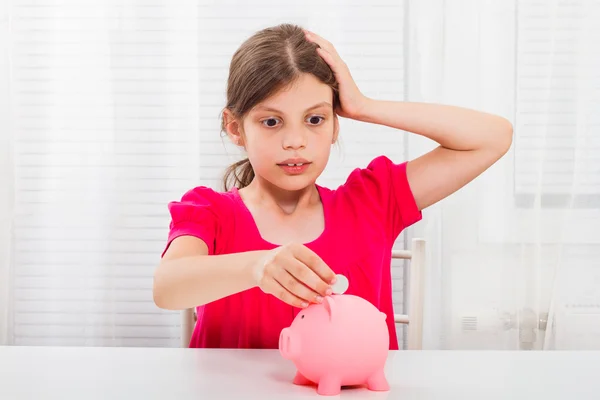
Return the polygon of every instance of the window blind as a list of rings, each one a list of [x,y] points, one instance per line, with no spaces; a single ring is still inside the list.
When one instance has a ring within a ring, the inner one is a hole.
[[[161,311],[152,302],[152,274],[165,239],[166,203],[199,179],[199,151],[197,111],[201,100],[198,94],[197,6],[191,2],[181,2],[171,7],[165,2],[98,2],[13,1],[12,6],[12,103],[16,152],[16,211],[14,247],[13,342],[19,345],[39,345],[166,346],[175,345],[180,335],[176,313]]]
[[[166,204],[198,184],[220,189],[223,169],[241,155],[219,135],[219,114],[224,104],[229,61],[237,46],[256,30],[283,22],[296,22],[330,39],[344,58],[362,90],[371,97],[400,100],[404,97],[403,1],[379,0],[366,5],[361,1],[313,1],[286,5],[272,1],[176,1],[157,0],[115,1],[90,1],[13,0],[10,10],[12,20],[11,45],[12,71],[11,104],[15,144],[15,192],[14,273],[12,343],[26,345],[179,346],[179,314],[158,309],[152,301],[152,274],[165,243],[169,220]],[[364,166],[379,153],[396,160],[404,160],[404,134],[389,128],[342,120],[340,148],[333,150],[329,167],[319,183],[329,186],[339,186],[354,167]],[[403,268],[396,261],[393,268],[395,307],[403,313]]]
[[[12,148],[8,129],[0,129],[0,345],[8,342],[9,308],[10,291],[9,266],[9,259],[12,209],[12,183],[11,174],[12,166],[10,148]],[[9,126],[9,61],[8,57],[9,47],[8,34],[9,30],[8,7],[5,3],[0,8],[0,126],[5,127]]]
[[[517,65],[516,134],[515,189],[518,205],[526,207],[532,206],[539,194],[542,207],[553,207],[600,208],[600,118],[598,112],[600,107],[600,26],[597,22],[600,17],[600,2],[583,0],[553,1],[520,0],[518,4]]]

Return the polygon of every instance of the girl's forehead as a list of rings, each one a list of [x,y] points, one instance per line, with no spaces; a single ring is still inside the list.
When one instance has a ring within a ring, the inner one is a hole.
[[[313,93],[309,96],[293,96],[284,99],[273,97],[257,104],[252,110],[254,112],[274,112],[284,114],[293,114],[306,112],[316,110],[333,109],[333,93],[324,93],[320,95],[317,93]]]
[[[319,107],[332,108],[333,92],[329,86],[317,81],[317,82],[311,82],[299,83],[293,86],[279,91],[256,105],[252,111],[268,111],[286,113],[291,113],[302,112]]]
[[[332,105],[330,101],[324,100],[326,101],[321,101],[305,107],[299,104],[295,109],[297,111],[309,111],[324,108],[332,108]],[[266,104],[262,103],[256,106],[254,110],[259,111],[274,112],[285,113],[285,110],[281,109],[278,105],[273,102],[271,102],[275,104]]]

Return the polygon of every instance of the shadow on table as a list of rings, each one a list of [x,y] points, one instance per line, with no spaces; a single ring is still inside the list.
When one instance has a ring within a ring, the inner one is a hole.
[[[317,385],[313,383],[309,385],[297,385],[293,384],[293,379],[297,370],[293,368],[289,371],[275,370],[269,373],[269,378],[278,383],[284,385],[288,385],[299,393],[304,393],[314,395],[317,389]],[[366,385],[351,385],[342,387],[341,394],[346,398],[353,398],[352,394],[360,395],[360,398],[364,398],[364,395],[368,395],[370,399],[386,399],[390,396],[390,391],[386,392],[376,391],[369,391]],[[336,398],[336,396],[328,396],[325,398]]]

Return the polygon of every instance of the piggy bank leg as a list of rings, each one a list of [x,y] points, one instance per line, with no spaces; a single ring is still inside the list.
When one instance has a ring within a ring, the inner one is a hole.
[[[379,370],[370,377],[368,378],[367,383],[367,389],[375,391],[388,391],[390,388],[384,373],[383,370]]]
[[[340,394],[341,390],[341,380],[334,376],[325,376],[320,379],[318,384],[317,393],[323,395],[331,396]]]
[[[308,379],[298,371],[297,372],[293,380],[293,383],[297,385],[310,385],[314,383]]]

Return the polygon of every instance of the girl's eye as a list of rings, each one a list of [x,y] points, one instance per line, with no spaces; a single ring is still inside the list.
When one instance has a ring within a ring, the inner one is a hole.
[[[279,120],[276,118],[269,118],[262,121],[260,122],[265,126],[271,128],[276,126]],[[326,118],[319,116],[312,116],[307,120],[310,124],[314,125],[318,125]]]
[[[268,127],[274,127],[277,123],[277,119],[275,118],[269,118],[260,122],[262,123],[262,124]]]
[[[311,116],[309,119],[310,123],[316,125],[320,123],[325,118],[318,116]]]

